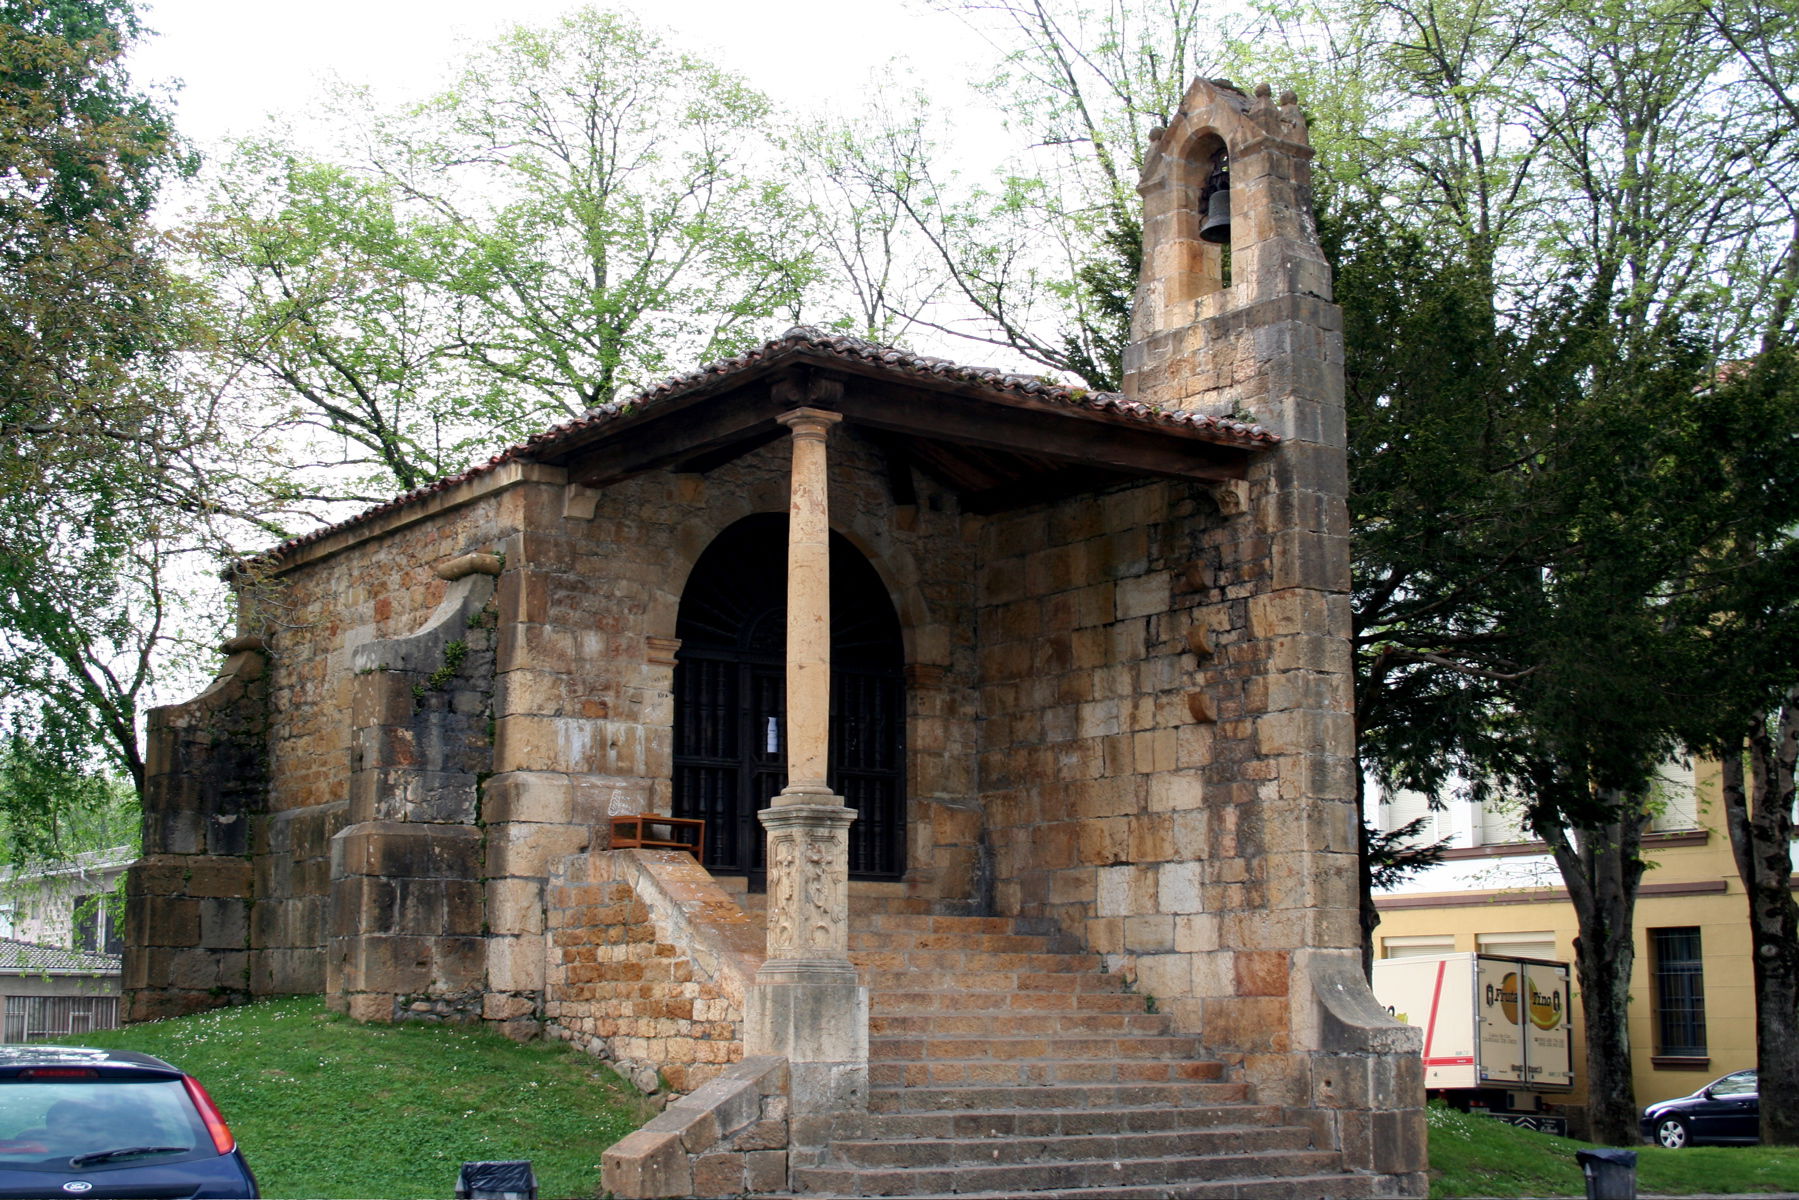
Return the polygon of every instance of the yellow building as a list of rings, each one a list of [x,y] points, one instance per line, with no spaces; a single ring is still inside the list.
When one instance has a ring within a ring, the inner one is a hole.
[[[1629,1022],[1637,1105],[1686,1094],[1726,1072],[1755,1066],[1754,1004],[1747,905],[1723,821],[1716,768],[1703,763],[1698,773],[1670,767],[1660,792],[1660,810],[1643,842],[1651,866],[1643,880],[1635,914],[1635,954]],[[1420,841],[1449,841],[1444,863],[1377,897],[1382,922],[1375,932],[1375,953],[1382,958],[1453,951],[1476,951],[1573,962],[1577,921],[1551,854],[1521,830],[1515,806],[1460,800],[1433,814],[1422,796],[1401,793],[1379,807],[1381,827],[1392,830],[1421,815],[1428,822]],[[1569,1103],[1584,1104],[1585,1033],[1576,980],[1573,1030],[1576,1082]]]

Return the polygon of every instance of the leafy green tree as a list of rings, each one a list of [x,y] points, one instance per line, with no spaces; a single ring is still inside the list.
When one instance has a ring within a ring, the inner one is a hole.
[[[50,847],[107,774],[142,784],[137,718],[153,673],[170,648],[170,553],[198,545],[198,528],[228,507],[204,467],[217,439],[216,409],[182,391],[178,352],[190,344],[179,289],[169,274],[148,214],[161,184],[190,165],[155,99],[132,86],[121,56],[143,30],[129,0],[0,0],[0,356],[0,430],[6,449],[0,457],[0,739],[9,791],[0,801],[16,846]]]
[[[135,788],[118,777],[94,771],[79,755],[67,759],[52,743],[15,734],[0,751],[0,861],[18,867],[62,861],[78,854],[137,844],[141,811]]]
[[[1799,1125],[1790,1106],[1799,1078],[1799,986],[1799,904],[1793,897],[1790,848],[1795,834],[1795,762],[1799,755],[1799,687],[1787,691],[1774,715],[1752,722],[1740,746],[1730,745],[1721,753],[1724,809],[1733,851],[1748,900],[1757,1016],[1757,1058],[1762,1094],[1767,1097],[1760,1123],[1761,1140],[1769,1145],[1799,1144]]]
[[[1220,41],[1201,36],[1214,14],[1196,0],[1175,0],[1150,14],[1131,6],[1011,0],[996,4],[933,0],[936,8],[957,13],[996,49],[997,67],[979,90],[995,104],[1022,149],[980,177],[945,169],[941,146],[927,136],[932,102],[923,92],[876,108],[872,121],[844,122],[833,135],[833,172],[852,196],[852,211],[888,213],[884,237],[906,245],[905,257],[943,283],[925,299],[899,297],[886,327],[927,329],[1004,349],[1029,362],[1077,377],[1095,388],[1117,389],[1140,250],[1138,176],[1149,129],[1168,122],[1195,73],[1206,73]]]
[[[8,0],[0,5],[0,185],[0,361],[0,431],[7,444],[0,481],[12,495],[54,485],[58,476],[100,455],[140,454],[171,441],[168,425],[134,367],[140,359],[168,351],[170,340],[161,297],[167,284],[146,215],[162,179],[184,165],[165,117],[149,98],[133,90],[120,59],[139,29],[133,5],[122,0]]]
[[[522,436],[534,407],[480,402],[492,392],[457,351],[458,327],[469,304],[430,283],[438,273],[434,232],[409,219],[393,185],[346,168],[302,159],[277,143],[242,142],[218,174],[213,215],[185,231],[183,243],[202,265],[213,293],[214,326],[223,375],[235,371],[251,403],[266,413],[270,439],[319,449],[321,463],[298,465],[334,471],[333,495],[372,503],[458,469],[496,439]],[[353,448],[330,456],[332,442]]]
[[[338,98],[348,152],[335,162],[307,156],[276,141],[244,144],[218,180],[209,214],[190,239],[221,299],[222,347],[267,400],[277,425],[347,443],[364,493],[416,485],[462,465],[474,449],[503,442],[652,382],[673,366],[734,352],[764,337],[770,321],[793,318],[815,270],[799,203],[789,194],[767,100],[735,76],[676,50],[625,17],[583,8],[548,29],[518,28],[469,58],[447,91],[399,111],[383,111],[358,92]]]

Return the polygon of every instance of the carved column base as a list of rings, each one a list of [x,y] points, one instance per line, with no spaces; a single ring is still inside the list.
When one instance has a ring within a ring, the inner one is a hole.
[[[745,1053],[781,1055],[790,1062],[793,1110],[804,1113],[865,1109],[868,1077],[868,993],[848,957],[847,832],[856,815],[833,794],[802,786],[784,793],[758,815],[768,832],[768,955],[746,1004]]]

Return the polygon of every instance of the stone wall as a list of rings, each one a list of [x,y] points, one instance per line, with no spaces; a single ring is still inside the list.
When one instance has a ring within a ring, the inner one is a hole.
[[[743,1057],[742,1029],[746,993],[763,958],[761,924],[748,918],[686,854],[681,852],[625,850],[606,855],[579,855],[564,861],[548,890],[546,1012],[549,1033],[607,1061],[644,1091],[690,1092]]]
[[[786,1060],[776,1057],[754,1057],[735,1064],[691,1094],[676,1099],[664,1112],[605,1151],[602,1162],[602,1189],[621,1200],[644,1200],[663,1197],[730,1197],[787,1192],[789,1162],[789,1080]]]
[[[425,628],[458,582],[441,576],[437,568],[473,552],[492,552],[507,528],[506,499],[535,478],[530,471],[509,471],[480,488],[463,487],[370,523],[366,529],[324,535],[240,584],[241,623],[266,638],[270,657],[269,781],[266,816],[258,821],[253,847],[254,895],[252,990],[257,994],[342,992],[343,945],[331,947],[333,844],[346,827],[373,819],[425,817],[420,805],[432,757],[442,757],[446,690],[427,686],[431,676],[444,667],[441,644],[459,636],[449,632],[417,661],[369,662],[359,675],[356,656],[370,647],[404,641]],[[366,898],[344,892],[339,904],[358,910]],[[438,815],[470,821],[465,794],[461,810]],[[352,786],[360,791],[360,813],[352,813]],[[336,918],[340,932],[352,922],[348,910]],[[477,842],[469,861],[479,863],[481,848]],[[377,909],[388,900],[369,895]],[[471,763],[458,764],[472,780]]]
[[[492,762],[494,677],[492,579],[503,563],[495,554],[476,553],[438,564],[436,573],[451,585],[424,628],[406,637],[366,643],[354,649],[348,825],[332,838],[326,989],[333,1005],[362,1020],[479,1018],[487,1007],[482,838],[479,829],[480,785]]]
[[[1217,524],[1211,499],[1194,486],[1154,482],[991,518],[984,529],[980,622],[982,665],[981,786],[997,860],[998,910],[1011,915],[1046,916],[1157,995],[1179,996],[1156,957],[1215,939],[1202,887],[1229,880],[1243,865],[1210,841],[1199,770],[1207,760],[1213,730],[1195,722],[1187,697],[1194,685],[1187,636],[1199,600],[1190,569],[1204,557],[1203,532]]]

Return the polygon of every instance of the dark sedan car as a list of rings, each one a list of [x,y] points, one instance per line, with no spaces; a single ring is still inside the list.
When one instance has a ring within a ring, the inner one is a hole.
[[[1688,1096],[1656,1103],[1647,1108],[1642,1119],[1642,1132],[1646,1138],[1665,1148],[1676,1149],[1699,1143],[1750,1144],[1759,1141],[1759,1105],[1757,1072],[1752,1069],[1732,1073],[1710,1083]]]
[[[257,1184],[218,1109],[198,1081],[162,1060],[139,1053],[60,1046],[0,1045],[0,1198],[83,1197],[89,1199],[175,1200],[179,1198],[257,1198]]]

